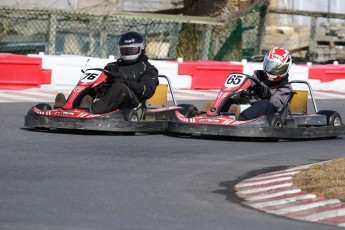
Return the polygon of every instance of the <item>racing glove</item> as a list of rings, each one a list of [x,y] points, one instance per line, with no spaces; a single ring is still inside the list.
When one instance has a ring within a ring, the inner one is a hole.
[[[108,78],[108,82],[111,83],[123,83],[127,85],[128,85],[128,81],[123,74],[120,71],[119,72],[117,68],[113,68],[111,69],[112,75],[108,74],[107,73]]]
[[[233,97],[233,102],[236,104],[248,104],[249,102],[250,101],[246,98],[240,97],[235,97],[234,99]]]
[[[269,99],[271,97],[271,93],[268,87],[261,85],[255,85],[253,88],[253,90],[258,97],[262,99]]]
[[[122,75],[124,74],[119,73],[114,80],[116,83],[122,83],[126,85],[128,85],[128,81],[125,77],[125,76]]]

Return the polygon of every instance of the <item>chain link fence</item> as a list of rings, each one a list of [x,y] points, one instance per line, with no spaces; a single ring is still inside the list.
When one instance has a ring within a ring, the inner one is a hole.
[[[275,46],[283,47],[289,50],[294,58],[295,62],[306,62],[308,61],[318,63],[331,63],[336,60],[340,63],[345,63],[345,14],[340,14],[302,11],[298,10],[276,9],[270,9],[266,17],[265,37],[264,38],[263,51]]]
[[[0,52],[23,54],[43,52],[52,55],[80,55],[105,58],[111,55],[118,57],[117,42],[121,34],[128,31],[137,31],[143,34],[147,40],[146,54],[153,59],[168,59],[172,60],[181,57],[187,60],[241,60],[243,56],[242,49],[246,56],[258,53],[258,43],[261,39],[258,27],[263,18],[260,12],[262,7],[258,7],[251,12],[245,15],[242,23],[240,15],[225,23],[211,18],[180,16],[134,13],[118,13],[110,15],[99,15],[75,11],[27,10],[0,8]],[[251,27],[246,27],[246,24],[251,24]]]

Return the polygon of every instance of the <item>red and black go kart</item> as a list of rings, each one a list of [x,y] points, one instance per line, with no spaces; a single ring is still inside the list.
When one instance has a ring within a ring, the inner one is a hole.
[[[294,90],[286,101],[282,110],[276,113],[272,119],[268,120],[266,116],[261,116],[252,120],[237,120],[238,113],[238,109],[244,106],[235,105],[231,103],[233,97],[252,95],[252,82],[259,83],[256,79],[248,75],[241,73],[233,73],[228,76],[225,82],[212,106],[204,111],[198,111],[196,107],[192,105],[178,105],[185,108],[174,112],[175,116],[170,120],[168,131],[172,133],[188,135],[223,136],[238,138],[253,138],[264,139],[274,141],[281,139],[305,139],[328,138],[336,137],[345,133],[345,129],[341,117],[338,112],[329,110],[322,110],[318,111],[311,86],[305,81],[291,81],[291,84],[302,83],[308,90]],[[307,113],[308,93],[309,92],[314,108],[314,113]],[[231,111],[237,111],[237,114]]]
[[[90,94],[97,100],[106,90],[109,85],[107,82],[107,75],[113,75],[107,70],[96,68],[84,70],[82,76],[78,83],[69,96],[66,103],[60,108],[52,108],[50,104],[41,103],[34,106],[30,109],[25,117],[25,127],[40,130],[55,130],[59,129],[78,130],[103,131],[115,132],[131,134],[138,132],[161,132],[166,130],[168,126],[168,121],[175,110],[179,109],[176,103],[169,79],[165,75],[160,75],[159,80],[164,84],[159,84],[153,97],[135,108],[117,109],[108,113],[102,114],[92,114],[86,109],[78,108],[82,99],[86,94]],[[168,107],[167,93],[168,95],[168,86],[170,90],[174,105]]]

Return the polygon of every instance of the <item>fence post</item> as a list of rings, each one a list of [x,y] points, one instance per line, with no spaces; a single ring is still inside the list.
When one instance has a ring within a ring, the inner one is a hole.
[[[56,49],[56,35],[57,19],[57,15],[54,13],[50,13],[49,16],[49,26],[48,42],[48,46],[46,50],[49,55],[55,55]]]
[[[265,34],[265,27],[267,12],[268,7],[266,3],[260,10],[260,16],[258,28],[258,35],[257,33],[258,40],[258,44],[257,49],[253,55],[257,54],[261,54],[263,50],[263,42]]]
[[[208,60],[210,47],[211,39],[212,32],[211,27],[210,25],[205,25],[206,29],[203,33],[202,43],[201,47],[203,47],[201,55],[201,60]]]
[[[312,16],[311,18],[310,29],[310,34],[309,51],[309,59],[312,61],[316,60],[317,56],[316,45],[316,39],[317,35],[316,34],[317,18],[316,16]]]
[[[108,52],[107,46],[108,28],[108,16],[107,16],[100,18],[100,24],[101,22],[99,29],[100,27],[100,57],[103,58],[107,58]]]
[[[177,50],[176,48],[178,44],[179,39],[178,41],[179,31],[180,31],[182,27],[182,23],[173,23],[173,24],[170,28],[170,38],[169,43],[170,45],[168,53],[168,59],[174,59],[178,58],[177,55]]]

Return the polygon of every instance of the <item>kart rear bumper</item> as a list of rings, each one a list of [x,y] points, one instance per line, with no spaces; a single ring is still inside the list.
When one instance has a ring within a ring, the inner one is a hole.
[[[272,139],[279,140],[277,139],[295,140],[329,138],[340,136],[345,134],[345,125],[337,126],[330,126],[308,127],[296,127],[292,128],[288,127],[260,127],[238,126],[225,126],[217,125],[199,124],[195,124],[176,122],[169,122],[168,132],[179,134],[206,136],[221,136],[239,138],[249,138]]]

